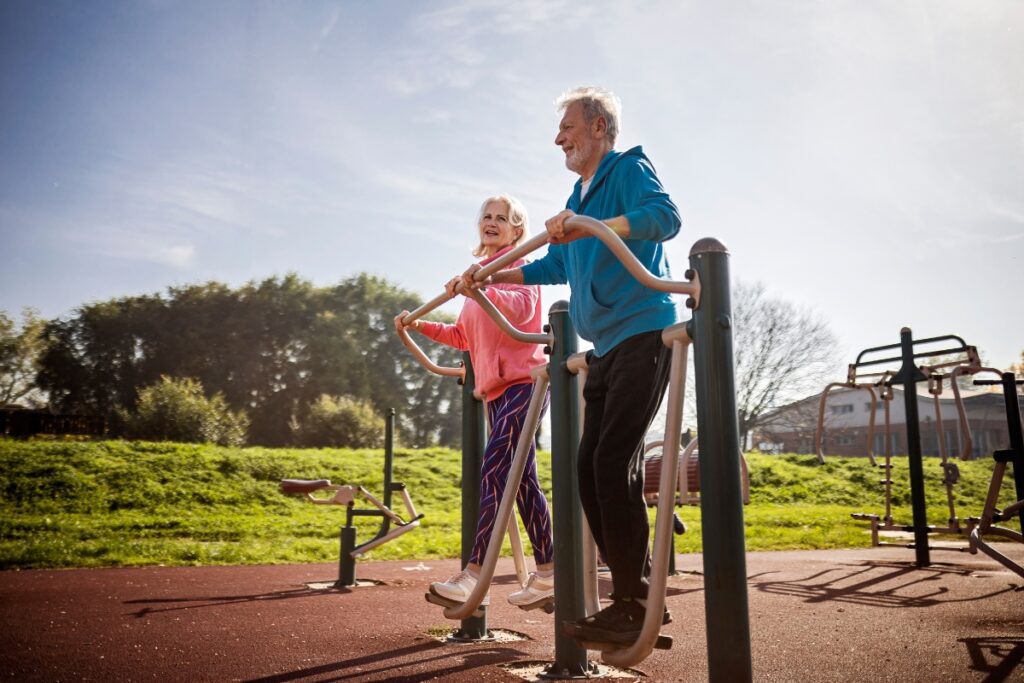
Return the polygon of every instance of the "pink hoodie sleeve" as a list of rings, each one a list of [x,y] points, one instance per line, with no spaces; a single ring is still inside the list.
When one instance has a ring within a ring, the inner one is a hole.
[[[514,326],[519,326],[527,322],[534,317],[538,300],[540,296],[540,286],[504,284],[488,287],[484,294]]]
[[[468,342],[461,328],[457,325],[421,320],[417,330],[425,336],[435,341],[464,351],[469,349]]]

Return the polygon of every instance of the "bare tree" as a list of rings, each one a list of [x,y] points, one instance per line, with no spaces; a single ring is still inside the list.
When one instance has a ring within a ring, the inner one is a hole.
[[[752,444],[763,451],[780,452],[810,453],[814,452],[819,416],[820,395],[813,395],[786,405],[780,410],[770,410],[761,416],[756,426],[756,435],[752,429],[752,437],[757,440]],[[834,421],[831,412],[826,412],[822,417],[826,434]]]
[[[1024,375],[1024,350],[1022,350],[1020,356],[1020,362],[1013,364],[1009,367],[1008,371],[1013,372],[1017,375]]]
[[[789,302],[768,296],[763,285],[737,282],[732,291],[735,370],[739,429],[742,447],[746,448],[755,428],[763,426],[766,420],[782,420],[781,414],[773,413],[775,409],[796,400],[820,393],[828,382],[839,378],[843,368],[838,355],[836,339],[825,321],[813,312],[802,309]],[[792,430],[807,435],[812,444],[817,417],[817,395],[795,415],[796,424],[775,426],[782,431]],[[696,426],[693,356],[691,352],[688,361],[683,430]],[[666,406],[665,401],[650,427],[651,438],[658,438],[664,431]]]
[[[733,287],[734,337],[738,416],[741,444],[747,445],[749,436],[770,411],[792,401],[821,391],[830,378],[834,378],[840,365],[836,338],[820,315],[781,299],[769,296],[761,282],[751,285],[739,282]]]

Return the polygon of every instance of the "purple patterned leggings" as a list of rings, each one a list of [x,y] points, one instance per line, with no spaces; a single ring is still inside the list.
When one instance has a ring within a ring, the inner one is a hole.
[[[534,385],[525,383],[510,386],[501,396],[487,404],[491,429],[481,468],[480,515],[470,563],[482,564],[515,452],[523,427]],[[517,492],[516,502],[532,546],[536,564],[544,564],[553,561],[553,551],[550,514],[547,501],[538,481],[535,450],[531,434],[531,444],[521,483]],[[541,416],[547,409],[549,397],[545,395]]]

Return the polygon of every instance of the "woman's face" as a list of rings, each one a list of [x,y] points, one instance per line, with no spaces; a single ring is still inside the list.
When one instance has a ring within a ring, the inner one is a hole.
[[[509,221],[509,207],[504,201],[492,201],[487,204],[482,215],[479,226],[481,242],[487,255],[492,255],[503,248],[513,243],[518,237],[520,229],[512,226]]]

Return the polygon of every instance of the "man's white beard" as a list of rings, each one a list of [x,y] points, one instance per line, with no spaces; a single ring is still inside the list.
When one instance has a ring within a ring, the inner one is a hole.
[[[586,160],[589,156],[593,143],[588,141],[582,145],[578,144],[565,156],[565,166],[571,171],[580,175]]]

